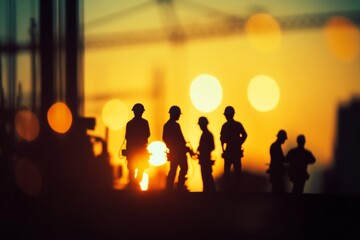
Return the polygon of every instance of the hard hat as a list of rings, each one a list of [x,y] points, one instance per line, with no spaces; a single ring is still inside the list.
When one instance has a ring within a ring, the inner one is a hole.
[[[179,107],[175,105],[173,106],[171,106],[169,110],[169,113],[172,114],[181,114],[181,111]]]
[[[133,106],[132,111],[137,112],[144,112],[145,111],[144,107],[141,103],[137,103]]]
[[[235,111],[233,107],[232,106],[228,106],[225,108],[224,115],[234,115],[235,113]]]
[[[287,134],[285,130],[279,130],[278,135],[277,133],[277,137],[287,139]]]
[[[198,124],[201,125],[207,125],[209,123],[207,118],[202,116],[202,118],[201,116],[198,120]]]

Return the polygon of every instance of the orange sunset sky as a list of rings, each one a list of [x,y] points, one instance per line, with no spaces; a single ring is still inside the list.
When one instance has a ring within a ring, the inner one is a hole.
[[[284,153],[296,145],[297,134],[305,134],[307,140],[306,147],[312,151],[317,159],[317,163],[309,168],[310,173],[318,172],[330,166],[333,160],[336,132],[337,108],[360,93],[359,66],[360,31],[358,26],[349,19],[340,15],[332,16],[320,27],[289,30],[283,30],[276,17],[300,14],[315,14],[323,12],[356,10],[360,8],[349,1],[339,1],[324,8],[321,4],[310,1],[302,1],[295,4],[284,1],[275,4],[270,1],[195,1],[201,4],[234,15],[243,17],[247,20],[243,30],[236,34],[211,37],[179,42],[163,41],[135,44],[127,44],[98,47],[85,46],[84,82],[85,92],[85,116],[96,116],[97,124],[93,134],[105,136],[105,127],[110,125],[102,115],[105,104],[111,100],[119,100],[124,107],[113,111],[115,124],[109,131],[109,147],[114,165],[124,164],[124,159],[120,159],[117,153],[124,139],[126,121],[133,117],[131,107],[137,102],[143,103],[146,110],[143,116],[149,121],[151,133],[149,142],[161,140],[162,127],[168,118],[168,110],[171,105],[179,105],[183,112],[179,121],[185,137],[195,149],[198,145],[201,132],[196,120],[201,116],[206,116],[209,121],[209,129],[214,134],[216,147],[214,154],[216,161],[214,168],[214,176],[222,174],[223,162],[219,137],[221,126],[225,121],[223,114],[225,106],[232,105],[235,109],[235,119],[242,122],[248,134],[248,138],[244,145],[245,155],[242,161],[244,170],[264,175],[270,158],[269,149],[279,129],[285,129],[288,133],[288,141],[283,145]],[[86,0],[84,5],[85,39],[113,33],[126,33],[131,31],[146,32],[151,35],[151,29],[162,29],[164,25],[159,7],[156,3],[107,20],[104,16],[109,16],[141,4],[147,1],[102,1],[100,6],[98,1]],[[220,87],[214,89],[205,83],[204,88],[220,99],[219,103],[210,103],[211,97],[204,101],[214,105],[211,111],[204,112],[198,107],[206,103],[193,103],[190,91],[194,79],[202,74],[207,74],[217,78]],[[190,24],[212,24],[221,19],[217,15],[206,14],[184,7],[182,1],[173,1],[179,20],[184,28]],[[189,158],[189,178],[188,183],[190,191],[201,191],[200,166]],[[252,90],[255,99],[249,99],[251,81],[256,77],[264,75],[272,79],[276,88],[265,88],[261,85]],[[150,169],[150,182],[152,173],[159,171],[167,172],[168,164]],[[259,107],[271,101],[276,101],[269,109],[259,111]],[[314,187],[309,191],[316,191]]]

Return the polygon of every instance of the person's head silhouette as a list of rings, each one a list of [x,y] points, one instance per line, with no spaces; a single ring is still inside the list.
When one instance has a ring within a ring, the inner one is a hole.
[[[306,140],[304,135],[302,134],[300,134],[299,136],[298,134],[297,141],[299,147],[304,148]]]
[[[198,123],[200,127],[201,130],[205,130],[207,127],[208,123],[209,123],[207,118],[203,116],[198,119]]]
[[[227,120],[233,119],[235,112],[234,108],[231,106],[227,106],[225,109],[224,114]]]
[[[281,129],[281,131],[280,129],[277,135],[278,140],[280,143],[284,143],[287,139],[287,135],[286,131]]]
[[[175,105],[171,106],[169,110],[170,118],[176,121],[177,120],[178,120],[181,114],[181,110],[180,107],[179,107]]]
[[[145,110],[144,106],[140,103],[136,103],[133,107],[132,110],[134,113],[135,117],[141,117],[142,115]]]

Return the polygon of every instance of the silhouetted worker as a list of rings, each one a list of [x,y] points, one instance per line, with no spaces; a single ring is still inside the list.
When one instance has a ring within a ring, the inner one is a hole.
[[[126,126],[126,131],[125,135],[126,143],[126,151],[127,165],[129,172],[129,183],[130,187],[139,188],[139,183],[141,182],[144,170],[148,168],[148,164],[149,156],[147,149],[148,140],[150,133],[148,121],[142,118],[143,113],[145,110],[143,104],[137,103],[133,106],[132,110],[134,113],[134,118],[129,121]],[[135,177],[135,171],[137,169],[136,179]]]
[[[316,162],[316,160],[311,151],[305,149],[305,144],[306,140],[304,135],[300,134],[297,138],[297,142],[298,146],[290,150],[286,156],[286,160],[289,164],[289,168],[288,173],[290,180],[293,184],[292,193],[303,193],[304,189],[305,183],[309,178],[309,173],[308,175],[307,168],[308,164],[312,164]]]
[[[168,161],[170,161],[170,167],[166,181],[166,190],[173,190],[174,181],[177,171],[178,166],[180,167],[180,171],[178,177],[177,190],[184,191],[182,190],[187,190],[185,183],[188,170],[188,165],[186,152],[190,151],[186,145],[186,142],[180,127],[179,123],[177,123],[181,114],[181,111],[179,107],[174,105],[169,109],[170,119],[164,124],[163,129],[163,133],[162,138],[166,145],[169,150],[168,157]]]
[[[225,109],[224,114],[226,118],[227,122],[223,124],[221,130],[220,135],[220,139],[223,153],[222,156],[224,159],[224,177],[228,178],[230,175],[231,166],[233,165],[235,176],[239,177],[242,169],[241,159],[243,156],[243,151],[242,146],[245,141],[247,137],[247,134],[243,126],[240,122],[234,120],[234,116],[235,112],[234,108],[231,106],[227,106]]]
[[[270,177],[270,181],[272,185],[272,192],[275,193],[283,193],[285,188],[284,183],[285,168],[284,165],[285,159],[281,145],[287,140],[287,134],[285,130],[280,130],[277,135],[277,138],[275,142],[271,144],[270,151],[270,157],[271,155],[270,165],[268,171]]]
[[[206,117],[201,117],[198,119],[198,123],[202,131],[202,134],[200,138],[198,149],[197,148],[199,163],[201,168],[201,172],[203,184],[203,191],[206,192],[212,192],[216,190],[214,179],[212,175],[212,166],[214,162],[211,158],[211,153],[215,148],[214,139],[213,134],[209,131],[208,127],[208,123],[209,123]]]

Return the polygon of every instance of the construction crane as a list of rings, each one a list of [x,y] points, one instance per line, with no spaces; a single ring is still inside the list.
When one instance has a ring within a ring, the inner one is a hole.
[[[160,8],[163,22],[164,24],[163,28],[135,31],[122,32],[105,34],[88,34],[85,38],[85,46],[87,49],[139,44],[151,43],[169,41],[176,43],[198,39],[216,37],[231,36],[229,35],[243,34],[248,17],[234,14],[188,0],[177,1],[173,0],[151,0],[134,6],[102,17],[91,21],[85,24],[86,28],[91,29],[96,28],[136,13],[140,14],[145,10],[155,4]],[[360,10],[355,10],[351,11],[325,12],[283,16],[274,16],[283,31],[299,30],[304,29],[319,28],[324,26],[330,17],[335,16],[345,16],[356,24],[360,24]],[[211,23],[195,24],[183,24],[177,13],[177,9],[180,4],[184,8],[194,11],[204,16],[211,16],[212,20]],[[264,12],[264,9],[259,10]]]

